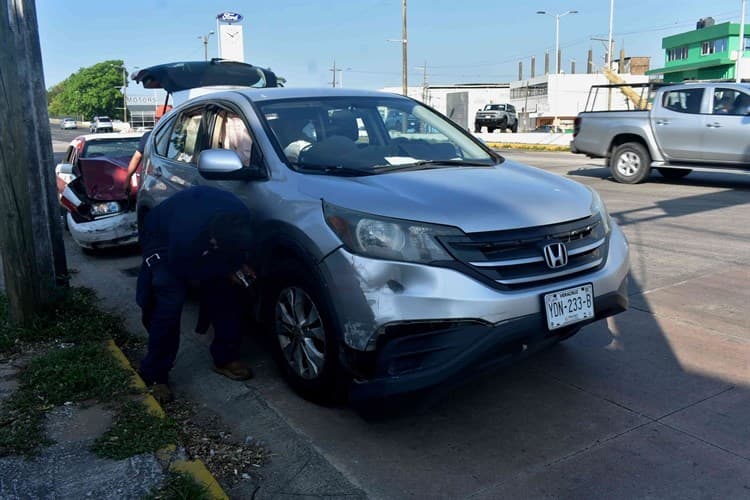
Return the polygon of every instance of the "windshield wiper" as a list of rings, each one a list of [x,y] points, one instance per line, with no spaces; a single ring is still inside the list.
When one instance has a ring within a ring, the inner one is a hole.
[[[388,167],[382,166],[383,171],[393,171],[417,169],[423,169],[424,167],[433,168],[438,168],[441,166],[451,167],[449,166],[464,166],[469,167],[474,166],[489,167],[495,165],[495,162],[489,163],[477,161],[457,160],[422,160],[415,162],[406,164],[396,165]]]
[[[294,166],[299,170],[311,173],[346,176],[363,176],[376,174],[374,171],[348,167],[341,165],[310,165],[295,163]]]

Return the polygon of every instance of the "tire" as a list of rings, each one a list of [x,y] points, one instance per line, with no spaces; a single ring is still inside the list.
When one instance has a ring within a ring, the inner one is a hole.
[[[617,182],[629,184],[636,184],[642,182],[649,176],[651,168],[650,166],[651,160],[650,155],[645,146],[640,143],[634,142],[629,142],[621,145],[615,148],[610,159],[610,166],[611,174]]]
[[[288,260],[283,262],[273,271],[263,292],[262,309],[262,323],[270,334],[268,339],[275,359],[286,381],[303,398],[321,404],[331,404],[343,401],[346,395],[347,377],[343,375],[338,356],[339,338],[328,299],[325,294],[323,285],[315,274],[296,261]]]
[[[665,178],[670,179],[678,179],[682,178],[686,176],[693,171],[689,169],[667,168],[657,168],[658,172]]]
[[[511,128],[511,133],[517,133],[518,131],[518,123],[516,122]]]
[[[481,128],[483,127],[479,127],[475,125],[474,129],[475,133],[481,133]]]

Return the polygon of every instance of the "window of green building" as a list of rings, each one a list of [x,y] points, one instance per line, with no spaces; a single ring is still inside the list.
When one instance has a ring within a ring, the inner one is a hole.
[[[667,51],[667,61],[683,60],[688,58],[688,48],[689,47],[685,46],[680,47],[672,48]]]
[[[722,38],[702,42],[701,55],[708,55],[716,53],[726,52],[727,48],[728,40],[727,38]]]

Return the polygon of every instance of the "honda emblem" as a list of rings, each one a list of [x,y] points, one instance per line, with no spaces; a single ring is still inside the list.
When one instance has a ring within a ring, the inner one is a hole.
[[[566,247],[563,243],[553,243],[545,246],[543,250],[545,261],[547,265],[550,269],[554,269],[566,266],[568,262],[568,255]]]

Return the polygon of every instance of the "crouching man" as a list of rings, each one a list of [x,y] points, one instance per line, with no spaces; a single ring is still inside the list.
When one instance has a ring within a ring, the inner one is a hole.
[[[173,399],[168,383],[168,374],[175,361],[179,346],[181,314],[189,282],[198,282],[200,287],[201,313],[214,326],[214,337],[210,349],[214,363],[214,371],[234,380],[245,380],[252,377],[252,370],[238,356],[241,340],[242,306],[240,288],[255,277],[250,265],[254,245],[250,211],[242,202],[230,193],[210,187],[199,186],[186,189],[165,200],[147,214],[139,237],[144,257],[137,283],[136,301],[142,310],[143,323],[149,333],[148,353],[141,363],[139,373],[158,400],[167,401]]]

